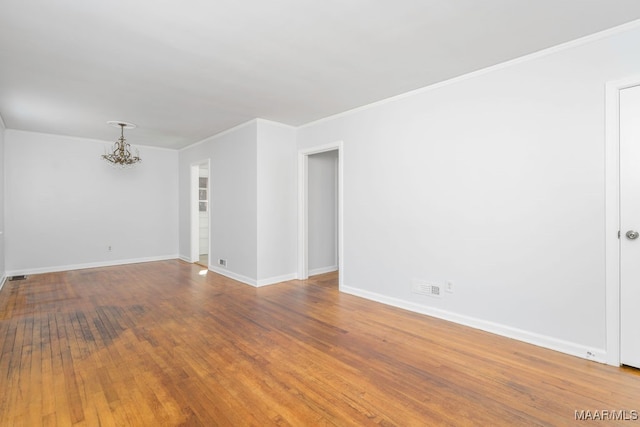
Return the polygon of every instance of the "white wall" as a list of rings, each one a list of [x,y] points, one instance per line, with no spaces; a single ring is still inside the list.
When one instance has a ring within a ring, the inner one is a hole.
[[[338,270],[337,236],[338,232],[337,214],[338,156],[338,150],[308,155],[308,268],[311,275]]]
[[[12,130],[5,132],[6,178],[6,270],[12,274],[28,273],[176,257],[178,248],[177,224],[178,220],[177,151],[138,146],[143,162],[131,169],[113,169],[100,158],[109,142]]]
[[[605,359],[605,278],[604,83],[640,72],[640,29],[630,29],[532,57],[305,126],[297,131],[300,150],[340,140],[344,141],[344,291],[472,325],[582,356],[591,350],[600,361]],[[435,298],[411,293],[414,279],[437,284],[453,281],[454,293]]]
[[[257,193],[258,201],[257,222],[258,238],[257,242],[258,284],[269,284],[297,277],[296,271],[297,241],[297,163],[295,128],[264,120],[258,120],[257,149]]]
[[[5,137],[5,126],[2,117],[0,117],[0,290],[2,287],[6,277],[5,258],[5,220],[4,222],[5,214],[5,190],[4,181],[5,161],[6,157],[4,149],[5,145],[4,141]]]
[[[294,278],[296,274],[296,246],[297,242],[296,213],[296,152],[295,129],[285,125],[257,119],[195,144],[180,151],[180,254],[183,259],[189,259],[190,243],[189,195],[190,165],[211,158],[210,181],[210,216],[211,240],[210,269],[254,286],[259,286]],[[217,264],[219,258],[228,262],[225,268]]]
[[[214,269],[244,282],[254,283],[257,277],[257,254],[256,250],[257,234],[257,174],[256,170],[257,154],[256,146],[257,124],[255,120],[179,151],[180,170],[179,175],[180,197],[179,203],[180,217],[179,227],[180,241],[180,256],[184,259],[190,259],[190,170],[191,164],[211,159],[210,178],[210,220],[211,240],[210,267]],[[217,259],[225,259],[227,263],[226,269],[217,265]]]

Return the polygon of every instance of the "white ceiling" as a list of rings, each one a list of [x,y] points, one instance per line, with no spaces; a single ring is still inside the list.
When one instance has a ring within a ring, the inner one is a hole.
[[[486,67],[640,18],[640,0],[169,0],[0,0],[0,114],[8,128],[115,141],[119,132],[105,123],[111,119],[136,123],[139,127],[125,134],[131,144],[180,148],[257,117],[296,126]]]

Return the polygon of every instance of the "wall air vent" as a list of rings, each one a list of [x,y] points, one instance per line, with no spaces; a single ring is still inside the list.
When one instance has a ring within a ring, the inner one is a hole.
[[[28,277],[25,275],[18,275],[14,276],[10,276],[8,279],[9,281],[13,281],[24,280]]]
[[[426,295],[439,298],[442,297],[442,289],[440,285],[432,284],[420,281],[415,281],[412,286],[413,293],[419,294]]]

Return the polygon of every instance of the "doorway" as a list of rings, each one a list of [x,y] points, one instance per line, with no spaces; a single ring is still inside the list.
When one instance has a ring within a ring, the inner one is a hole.
[[[325,152],[308,155],[307,184],[308,210],[307,216],[308,220],[308,274],[311,276],[338,271],[338,154],[337,149]]]
[[[298,278],[305,281],[310,275],[339,270],[338,284],[339,288],[343,287],[344,268],[343,243],[343,167],[342,141],[335,143],[300,151],[298,156],[299,186],[298,208],[299,212],[298,249]]]
[[[640,193],[640,174],[635,166],[640,162],[640,124],[637,119],[640,115],[640,76],[635,76],[630,78],[608,83],[606,87],[606,212],[606,339],[607,363],[615,366],[626,365],[640,368],[640,335],[637,328],[640,322],[637,306],[640,302],[640,266],[637,260],[640,255],[640,240],[635,233],[640,231],[640,205],[637,201]]]
[[[191,165],[191,262],[196,263],[206,268],[209,266],[210,242],[210,162],[209,160]]]

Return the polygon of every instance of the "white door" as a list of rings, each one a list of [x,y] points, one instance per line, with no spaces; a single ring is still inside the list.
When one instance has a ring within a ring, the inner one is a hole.
[[[620,269],[621,276],[620,291],[621,338],[620,357],[622,364],[640,368],[640,209],[640,85],[625,89],[620,92],[620,237],[621,262]]]

